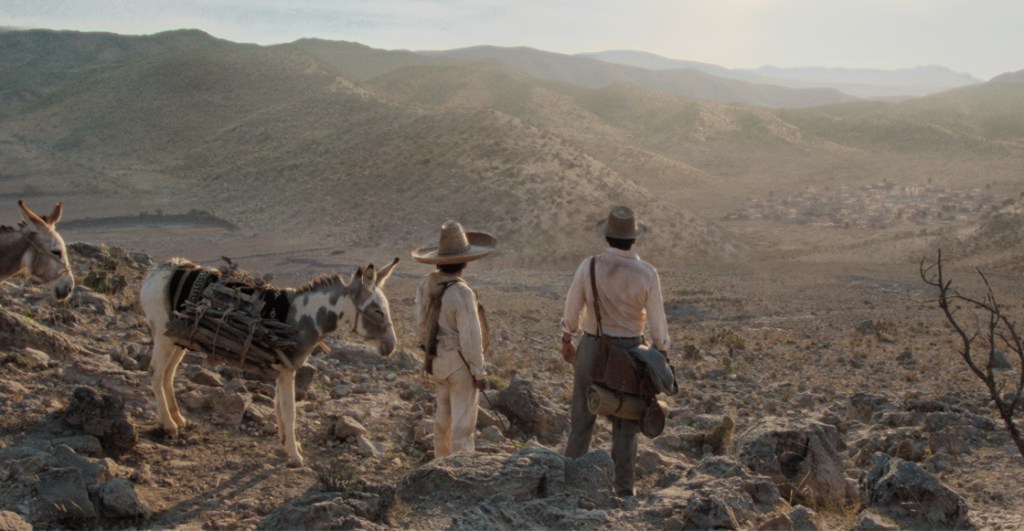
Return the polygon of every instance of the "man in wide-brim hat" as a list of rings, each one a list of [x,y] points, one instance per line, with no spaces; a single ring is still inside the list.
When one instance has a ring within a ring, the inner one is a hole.
[[[631,249],[636,240],[647,232],[646,225],[638,221],[630,207],[618,206],[596,224],[597,232],[604,237],[609,246],[603,253],[584,259],[576,271],[565,301],[561,339],[563,360],[574,364],[574,383],[571,410],[571,428],[564,454],[574,459],[588,452],[597,418],[587,407],[587,391],[591,384],[591,372],[598,344],[598,327],[591,281],[591,260],[593,260],[594,282],[597,288],[601,333],[611,337],[612,342],[627,349],[644,343],[645,327],[649,327],[651,341],[656,348],[667,355],[670,344],[658,272],[652,265],[642,260]],[[637,434],[640,430],[640,421],[609,417],[612,424],[612,456],[614,464],[613,485],[618,496],[635,495],[635,467],[637,451]],[[573,344],[573,335],[582,328],[583,333],[577,346]]]
[[[421,248],[412,252],[413,259],[422,263],[437,265],[436,270],[422,279],[416,293],[416,329],[426,356],[425,369],[434,381],[437,398],[435,414],[435,458],[447,456],[455,452],[475,450],[475,433],[479,393],[486,388],[484,361],[485,339],[481,324],[476,294],[462,277],[467,263],[488,256],[496,246],[496,239],[488,233],[467,231],[455,220],[442,224],[438,244]]]

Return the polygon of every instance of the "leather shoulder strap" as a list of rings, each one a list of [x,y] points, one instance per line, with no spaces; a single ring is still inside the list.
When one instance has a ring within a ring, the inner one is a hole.
[[[595,268],[596,256],[592,256],[590,260],[589,270],[590,274],[590,280],[594,304],[595,315],[597,323],[597,335],[603,335],[599,305],[599,299],[596,281]]]

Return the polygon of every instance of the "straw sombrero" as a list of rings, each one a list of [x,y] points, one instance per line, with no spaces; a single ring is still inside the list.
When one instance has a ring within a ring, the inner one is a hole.
[[[442,225],[438,245],[423,247],[412,252],[413,259],[421,263],[441,265],[467,262],[483,258],[490,254],[496,245],[496,238],[488,233],[482,232],[465,231],[459,222],[453,221],[447,221]]]
[[[646,233],[647,227],[644,223],[637,221],[633,211],[629,208],[624,206],[617,206],[612,209],[607,218],[599,221],[596,225],[597,231],[604,236],[619,239],[635,239]]]

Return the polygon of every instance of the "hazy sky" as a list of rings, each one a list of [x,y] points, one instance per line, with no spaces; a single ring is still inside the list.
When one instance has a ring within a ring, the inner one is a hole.
[[[230,41],[272,44],[308,37],[359,42],[375,48],[423,50],[449,49],[476,45],[527,46],[553,52],[573,53],[621,49],[643,50],[671,58],[713,63],[732,68],[753,68],[767,64],[778,66],[822,66],[888,69],[937,64],[986,79],[1004,72],[1024,69],[1024,0],[477,0],[0,0],[0,26],[146,34],[178,28],[196,28]]]

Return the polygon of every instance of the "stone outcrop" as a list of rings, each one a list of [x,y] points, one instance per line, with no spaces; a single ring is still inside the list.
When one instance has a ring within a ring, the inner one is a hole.
[[[845,456],[846,445],[835,427],[806,419],[788,420],[775,417],[765,417],[737,437],[736,449],[739,460],[755,473],[765,475],[773,479],[784,497],[814,508],[840,508],[852,504],[856,499],[856,488],[846,479],[847,460]]]
[[[87,387],[79,387],[74,390],[69,403],[63,414],[64,422],[98,438],[107,454],[115,458],[135,446],[138,441],[138,434],[132,419],[125,409],[123,399],[113,395],[101,395],[96,391]]]
[[[860,492],[862,501],[865,506],[895,520],[900,527],[919,528],[964,529],[971,526],[968,517],[969,508],[964,498],[947,487],[917,464],[884,454],[877,454],[873,467],[860,481]]]
[[[388,529],[387,520],[388,512],[394,503],[395,493],[393,487],[368,485],[362,484],[347,492],[314,492],[294,499],[276,509],[268,515],[258,524],[257,529],[273,530],[284,529]]]
[[[534,389],[534,385],[528,380],[514,377],[506,388],[497,393],[494,408],[509,419],[513,429],[528,437],[535,436],[543,443],[554,443],[568,429],[568,418],[566,414],[554,406],[543,396]]]

